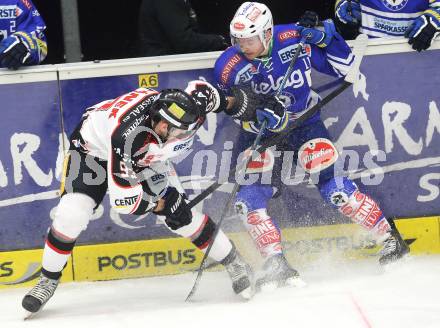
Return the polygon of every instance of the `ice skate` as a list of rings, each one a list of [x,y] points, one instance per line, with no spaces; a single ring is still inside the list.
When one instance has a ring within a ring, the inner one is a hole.
[[[279,287],[286,286],[292,286],[301,287],[305,286],[305,282],[300,278],[298,271],[290,267],[289,263],[288,263],[283,254],[280,254],[269,257],[263,265],[263,271],[261,277],[257,278],[256,285],[257,290],[266,291],[270,291],[274,290]]]
[[[53,295],[58,285],[59,280],[52,279],[48,278],[42,274],[39,279],[37,283],[24,297],[22,301],[22,306],[27,312],[25,319],[27,319],[33,316],[37,313],[41,311],[44,306],[47,302]]]
[[[252,268],[247,264],[238,252],[234,247],[230,254],[222,261],[232,281],[232,287],[235,293],[246,299],[252,298],[254,294],[253,285],[252,287],[253,273]]]
[[[380,254],[379,263],[382,265],[387,265],[397,261],[402,258],[407,254],[408,254],[410,250],[408,246],[401,236],[397,229],[393,228],[390,232],[390,236],[383,242],[383,247],[379,253]]]

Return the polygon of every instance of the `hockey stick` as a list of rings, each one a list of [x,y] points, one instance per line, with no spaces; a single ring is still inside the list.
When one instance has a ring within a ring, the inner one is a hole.
[[[220,228],[228,210],[231,206],[239,189],[240,185],[238,182],[235,182],[230,195],[222,211],[219,221],[218,221],[212,238],[203,256],[194,284],[192,288],[187,296],[185,301],[189,301],[197,289],[203,272],[205,268],[205,264]],[[259,132],[252,145],[249,152],[240,168],[239,173],[244,175],[250,160],[254,155],[263,135],[267,125],[267,120],[264,120],[259,128]],[[294,55],[292,59],[277,91],[275,96],[279,96],[285,85],[303,48],[306,40],[302,38],[297,47]]]
[[[344,79],[341,85],[326,96],[320,102],[313,106],[302,115],[295,120],[287,129],[269,139],[265,140],[255,151],[261,153],[270,147],[276,144],[288,135],[293,130],[302,125],[307,120],[314,115],[326,105],[344,91],[355,82],[359,73],[359,68],[368,43],[368,37],[361,33],[355,40],[352,51],[355,57],[353,65],[351,69]],[[214,182],[206,189],[194,198],[189,204],[190,207],[196,206],[200,202],[225,183]],[[232,169],[230,173],[234,173],[238,169]]]

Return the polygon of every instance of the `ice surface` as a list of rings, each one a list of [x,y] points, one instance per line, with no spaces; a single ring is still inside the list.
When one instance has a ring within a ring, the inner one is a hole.
[[[233,294],[227,274],[223,272],[208,272],[204,274],[199,289],[192,302],[185,304],[184,300],[193,283],[193,274],[103,282],[75,283],[62,284],[41,313],[31,320],[23,321],[23,312],[21,308],[21,300],[27,288],[0,290],[0,327],[59,328],[117,327],[122,328],[149,327],[153,328],[172,327],[271,327],[339,327],[386,327],[413,328],[440,327],[440,256],[415,257],[384,272],[373,261],[367,260],[334,265],[327,263],[301,269],[302,276],[308,283],[308,287],[297,289],[292,287],[280,289],[272,293],[258,294],[250,302],[243,301]]]

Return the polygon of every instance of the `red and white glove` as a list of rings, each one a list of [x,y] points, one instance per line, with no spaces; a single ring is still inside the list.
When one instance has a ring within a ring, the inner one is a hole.
[[[226,109],[227,104],[227,100],[225,95],[220,89],[205,81],[201,80],[194,80],[190,81],[185,89],[185,92],[192,96],[197,104],[203,111],[207,113],[212,112],[220,112]]]

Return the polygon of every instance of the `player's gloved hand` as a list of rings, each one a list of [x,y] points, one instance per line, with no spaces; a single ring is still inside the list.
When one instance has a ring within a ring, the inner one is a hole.
[[[335,6],[335,15],[338,19],[340,21],[345,24],[358,25],[361,21],[361,8],[359,2],[355,1],[347,0],[337,0]]]
[[[4,39],[0,44],[0,66],[15,70],[27,62],[31,55],[30,50],[20,37],[16,35],[12,35]]]
[[[405,33],[405,37],[409,38],[408,42],[414,50],[420,51],[425,50],[429,48],[436,33],[440,33],[440,14],[433,10],[429,10],[417,18],[407,30]]]
[[[225,113],[243,122],[252,121],[256,121],[256,111],[260,104],[261,100],[261,96],[253,92],[252,88],[249,86],[234,86],[230,88],[231,92],[232,102],[232,107],[225,110]]]
[[[224,92],[220,89],[205,81],[201,80],[194,80],[190,81],[185,89],[185,92],[192,96],[196,102],[198,106],[200,106],[202,111],[207,113],[212,112],[220,112],[225,110],[227,105],[227,100]]]
[[[287,126],[288,118],[288,114],[284,105],[282,101],[278,97],[274,96],[265,100],[263,109],[257,109],[256,113],[257,117],[258,124],[261,125],[266,119],[267,123],[266,127],[269,131],[277,133],[282,131]]]
[[[165,216],[166,217],[165,222],[172,230],[176,230],[192,222],[192,215],[191,210],[186,202],[186,195],[178,192],[176,188],[172,187],[168,187],[166,192],[162,199],[164,200],[164,208],[159,211],[155,211],[154,213]]]
[[[320,23],[319,17],[317,13],[312,11],[305,11],[305,13],[301,16],[299,22],[298,20],[298,25],[305,27],[315,27],[321,24]]]
[[[331,42],[333,38],[336,33],[336,29],[332,20],[329,19],[322,22],[324,31],[320,29],[316,28],[304,27],[299,25],[298,27],[301,34],[301,37],[305,39],[307,43],[316,45],[322,48],[328,46]]]

